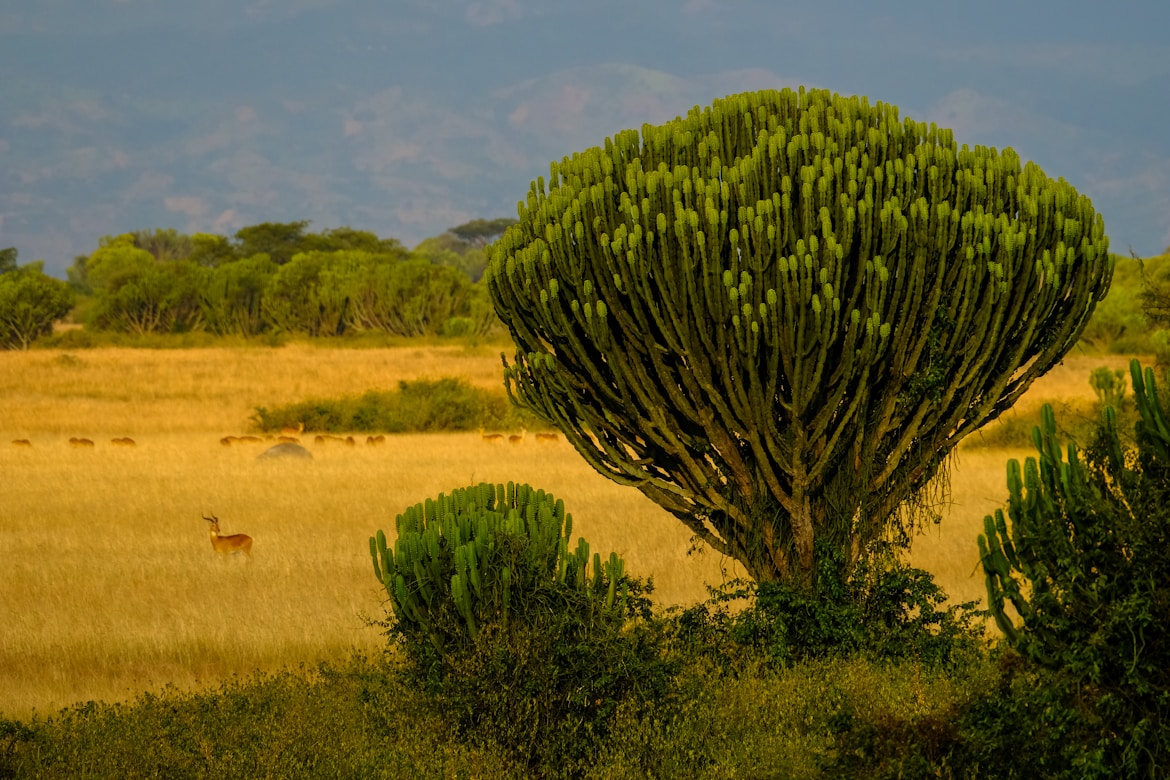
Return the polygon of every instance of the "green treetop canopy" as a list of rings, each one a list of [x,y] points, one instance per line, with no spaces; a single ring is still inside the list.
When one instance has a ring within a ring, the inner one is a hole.
[[[1102,220],[1085,197],[1008,150],[957,147],[949,130],[898,118],[896,107],[823,91],[784,90],[733,95],[666,124],[618,133],[612,140],[551,165],[549,181],[535,181],[514,225],[492,246],[488,280],[495,307],[518,347],[505,382],[514,399],[558,426],[594,469],[620,483],[635,486],[720,551],[741,560],[755,579],[812,578],[816,538],[836,546],[853,560],[869,541],[906,526],[902,506],[919,495],[958,441],[1007,409],[1073,345],[1109,282],[1112,266]]]

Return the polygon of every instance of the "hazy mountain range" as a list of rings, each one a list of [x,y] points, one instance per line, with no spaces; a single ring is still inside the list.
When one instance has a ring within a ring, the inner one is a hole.
[[[905,0],[873,4],[855,0],[801,4],[756,0],[584,1],[524,0],[201,0],[5,0],[0,10],[0,247],[17,246],[22,263],[44,258],[47,270],[60,275],[76,254],[91,252],[100,236],[159,226],[229,234],[246,224],[311,219],[313,230],[349,224],[412,244],[471,218],[509,216],[548,162],[596,143],[624,128],[662,122],[725,93],[805,84],[897,104],[905,115],[951,127],[961,143],[1009,146],[1090,196],[1105,220],[1115,251],[1155,255],[1170,241],[1170,3],[1118,1],[1105,8],[1076,0],[953,5]]]

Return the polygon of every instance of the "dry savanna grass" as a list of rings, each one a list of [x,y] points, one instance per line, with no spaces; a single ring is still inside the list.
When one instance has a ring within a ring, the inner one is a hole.
[[[219,444],[222,437],[247,433],[253,408],[394,387],[400,379],[463,376],[479,386],[499,388],[499,348],[413,347],[355,350],[299,345],[273,349],[128,350],[0,352],[0,474],[4,474],[4,500],[0,505],[0,692],[0,714],[17,718],[90,699],[118,700],[168,684],[188,688],[259,669],[269,670],[343,656],[353,648],[375,650],[385,643],[365,617],[382,617],[382,597],[369,561],[367,539],[378,527],[392,532],[395,514],[430,495],[480,481],[527,481],[564,499],[579,533],[599,551],[618,550],[633,574],[654,577],[660,604],[692,604],[706,597],[705,587],[742,574],[738,566],[709,550],[689,556],[690,534],[682,525],[635,491],[617,486],[592,472],[566,442],[528,436],[513,446],[487,441],[482,433],[390,436],[383,446],[346,446],[302,436],[314,459],[255,459],[273,440]],[[932,571],[956,600],[982,596],[975,541],[983,518],[1003,500],[1004,450],[964,450],[952,475],[952,504],[944,508],[942,524],[919,539],[913,562]],[[1110,360],[1075,358],[1053,372],[1026,398],[1091,398],[1087,373]],[[215,555],[202,515],[218,515],[223,534],[245,533],[255,538],[251,557]],[[88,438],[94,446],[72,447],[69,438]],[[112,443],[132,436],[135,447]]]

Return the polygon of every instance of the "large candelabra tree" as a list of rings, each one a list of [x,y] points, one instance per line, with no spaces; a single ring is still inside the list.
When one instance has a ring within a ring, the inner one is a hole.
[[[495,307],[518,348],[504,379],[512,399],[556,425],[593,468],[618,483],[635,486],[717,550],[739,560],[756,580],[812,581],[815,539],[837,546],[853,561],[868,542],[905,527],[911,507],[961,439],[1006,410],[1073,345],[1110,281],[1112,266],[1102,220],[1085,197],[1008,150],[957,147],[950,131],[899,118],[896,107],[823,91],[783,90],[733,95],[660,126],[622,132],[595,147],[552,164],[549,179],[534,182],[513,226],[492,246],[487,276]]]

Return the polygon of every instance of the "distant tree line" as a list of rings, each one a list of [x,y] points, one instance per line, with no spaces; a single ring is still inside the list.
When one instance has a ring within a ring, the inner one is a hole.
[[[277,333],[324,337],[371,331],[403,336],[454,335],[486,332],[496,319],[480,279],[486,262],[483,249],[514,220],[473,220],[408,250],[397,240],[346,227],[311,233],[307,221],[259,224],[239,229],[233,237],[160,229],[103,237],[94,253],[76,257],[68,271],[68,283],[43,275],[40,263],[16,269],[16,249],[0,252],[0,348],[26,348],[73,308],[76,294],[84,303],[77,316],[90,329],[137,334],[206,331],[220,335],[252,336]]]

